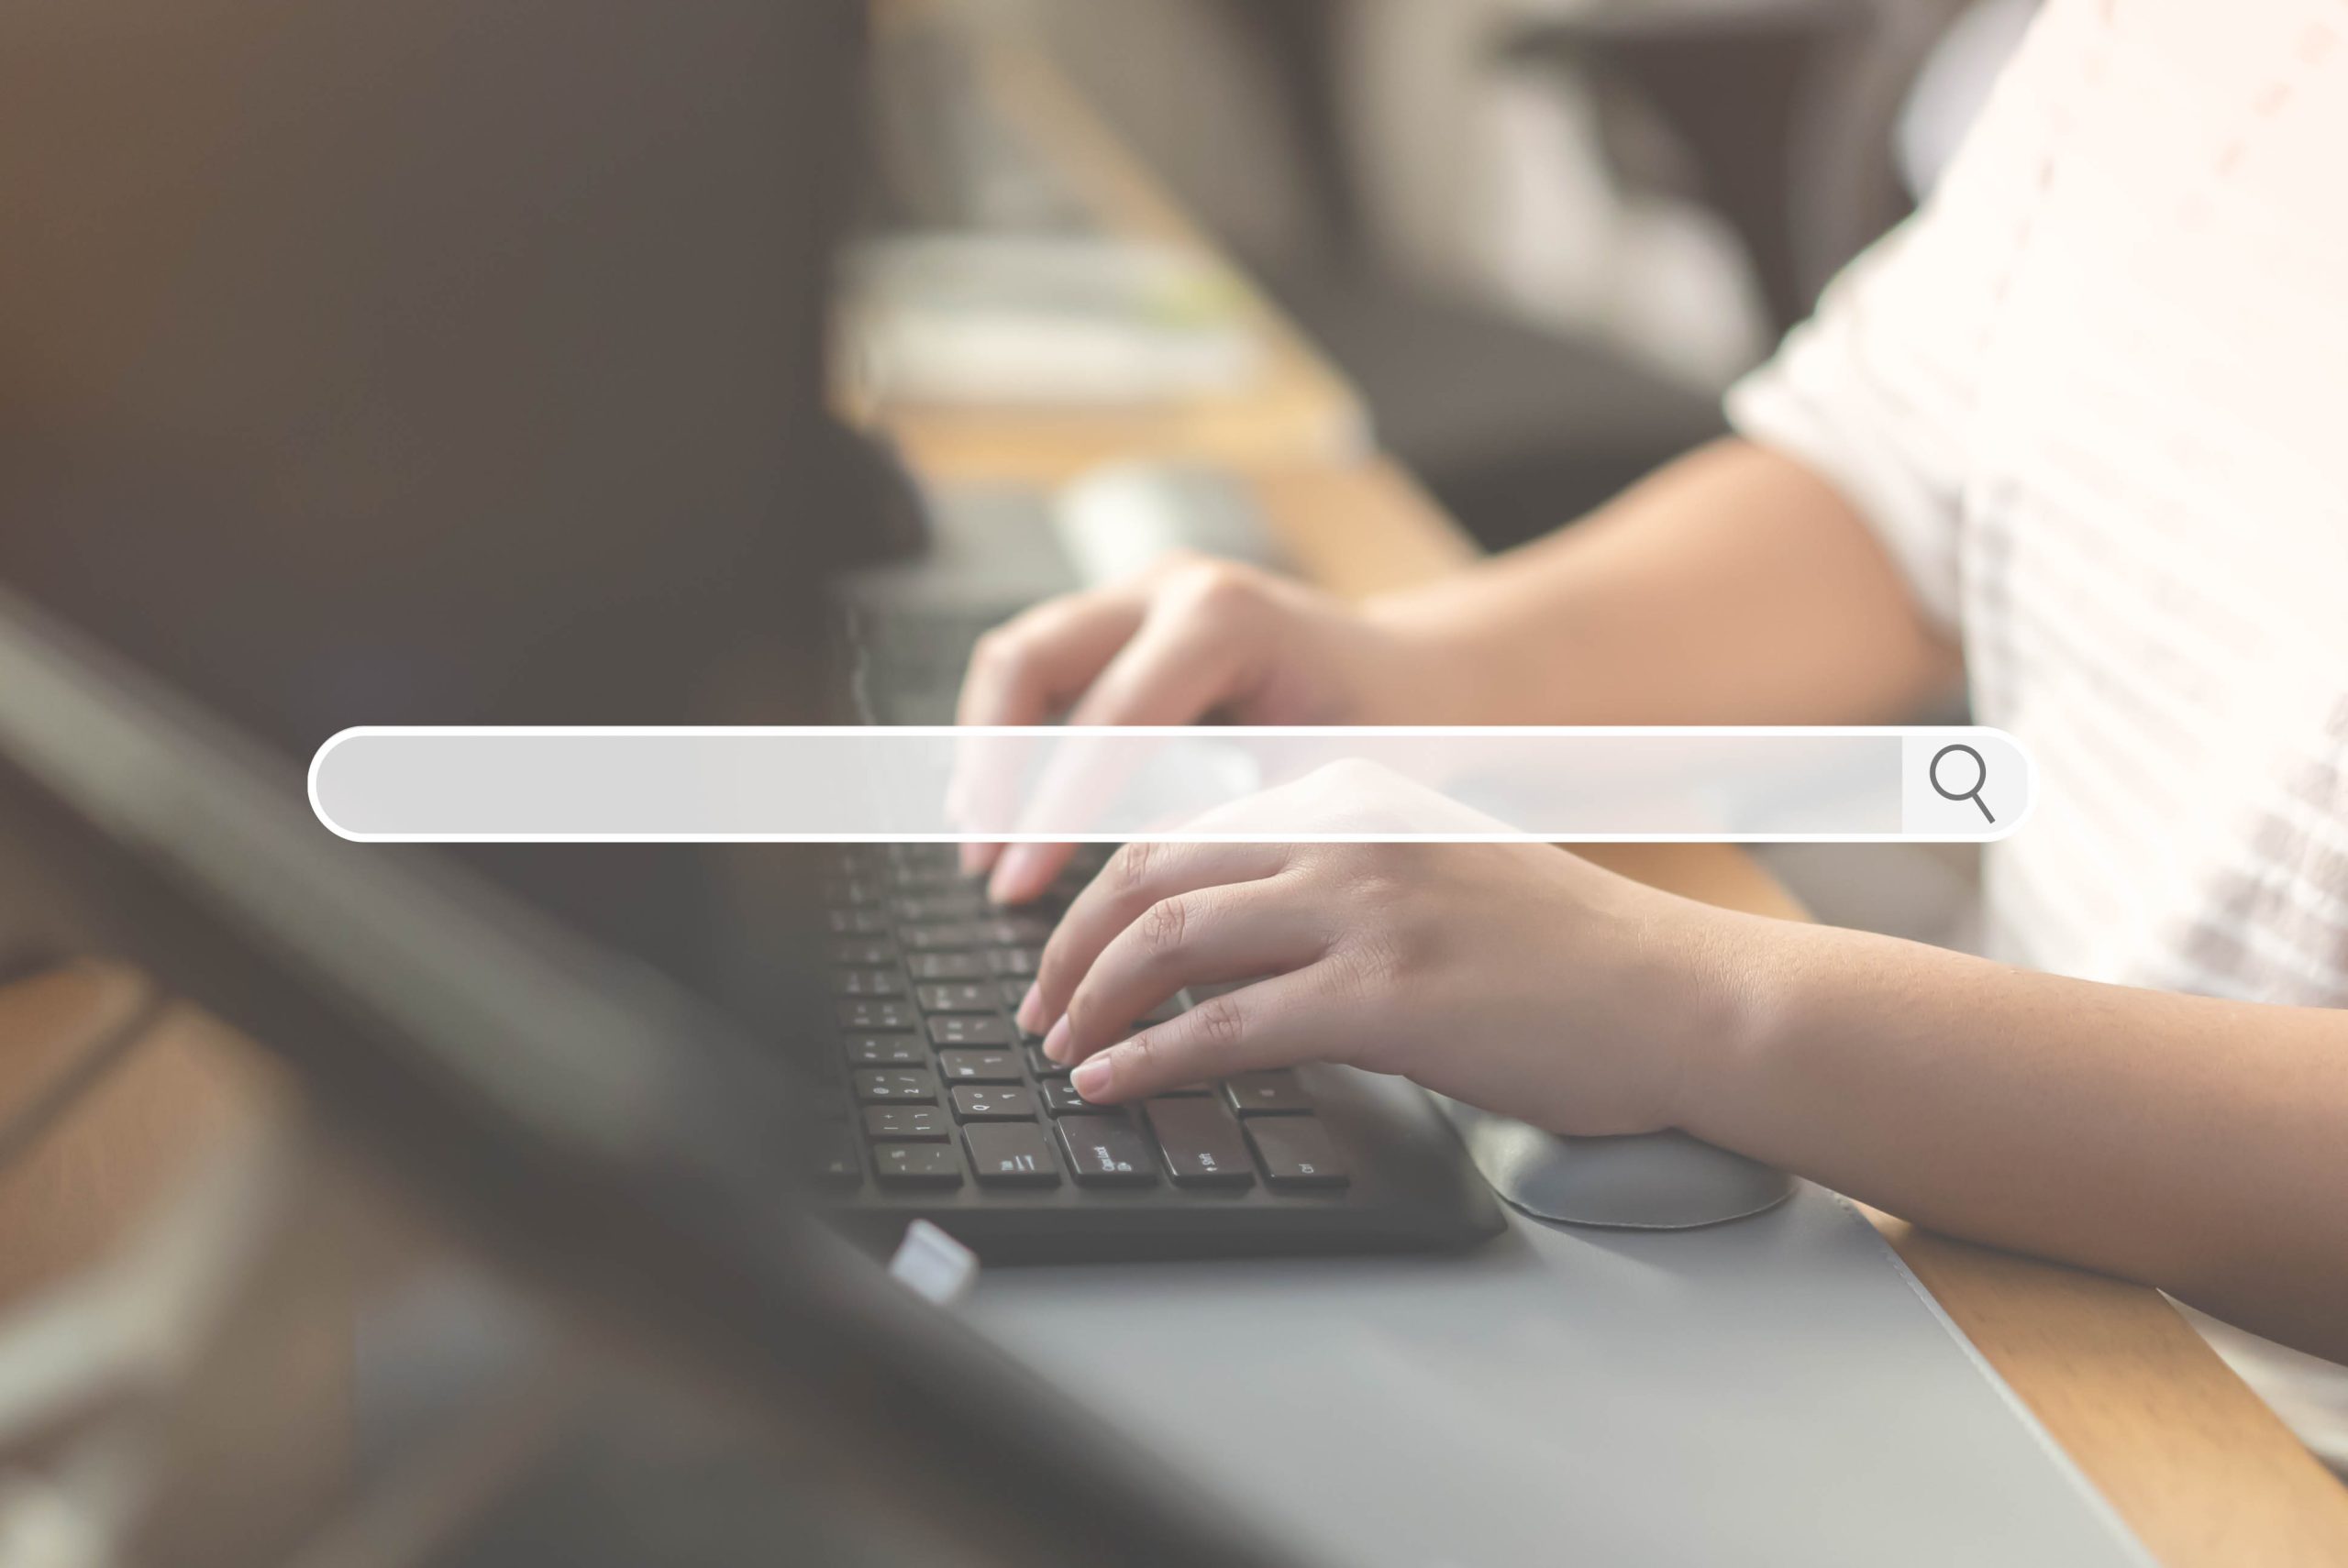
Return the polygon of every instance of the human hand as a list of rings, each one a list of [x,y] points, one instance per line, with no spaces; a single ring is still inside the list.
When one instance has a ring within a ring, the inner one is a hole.
[[[1441,722],[1442,690],[1451,676],[1439,638],[1369,609],[1357,610],[1301,584],[1243,566],[1180,554],[1125,583],[1052,600],[980,638],[960,695],[956,722],[968,727],[1045,724],[1064,711],[1071,725],[1183,725],[1216,715],[1247,726]],[[1073,852],[1063,845],[972,845],[963,847],[966,871],[992,870],[989,891],[999,903],[1022,903],[1040,894]]]
[[[1037,982],[1019,1010],[1023,1026],[1046,1032],[1046,1054],[1079,1065],[1073,1082],[1085,1099],[1116,1103],[1236,1073],[1324,1059],[1409,1077],[1437,1092],[1560,1132],[1589,1135],[1639,1132],[1677,1125],[1704,1053],[1733,1043],[1758,922],[1646,889],[1547,845],[1377,843],[1273,845],[1192,843],[1128,845],[1076,900],[1045,951]],[[1131,1034],[1132,1023],[1184,987],[1252,980],[1165,1023]],[[1365,769],[1339,768],[1335,777],[1357,787]]]

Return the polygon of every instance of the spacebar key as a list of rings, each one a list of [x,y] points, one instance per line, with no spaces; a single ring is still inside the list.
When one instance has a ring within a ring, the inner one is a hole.
[[[1156,1153],[1128,1120],[1114,1118],[1076,1115],[1059,1118],[1054,1130],[1062,1144],[1071,1176],[1078,1184],[1091,1186],[1139,1186],[1154,1184],[1157,1178]]]

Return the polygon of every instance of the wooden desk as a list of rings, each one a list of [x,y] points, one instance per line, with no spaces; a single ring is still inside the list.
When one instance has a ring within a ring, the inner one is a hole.
[[[291,1117],[295,1090],[264,1054],[205,1013],[161,996],[133,970],[86,963],[0,988],[0,1312],[80,1280],[139,1242],[223,1150]],[[223,1457],[199,1492],[166,1485],[152,1500],[159,1512],[207,1541],[238,1543],[227,1561],[264,1561],[345,1485],[349,1447],[352,1294],[338,1270],[310,1274],[307,1292],[264,1301],[266,1370],[215,1361],[207,1366],[238,1389],[230,1408],[213,1404],[200,1425],[176,1410],[154,1435],[174,1445],[201,1438]],[[196,1550],[184,1532],[174,1544]]]
[[[1871,1217],[1911,1268],[2160,1561],[2176,1568],[2348,1564],[2348,1494],[2154,1290],[1930,1234],[1877,1213]],[[1103,458],[1168,452],[1223,457],[1247,472],[1268,518],[1304,576],[1353,598],[1429,580],[1474,558],[1473,546],[1408,475],[1385,458],[1293,433],[1361,428],[1356,401],[1266,305],[1267,326],[1292,370],[1275,396],[1239,400],[1226,410],[1119,411],[1095,416],[942,410],[876,410],[923,472],[940,480],[1058,479]],[[1198,231],[1041,60],[1007,47],[991,68],[1005,107],[1113,225],[1163,241],[1204,246]],[[1786,918],[1806,918],[1799,904],[1748,855],[1723,845],[1611,846],[1591,857],[1651,883],[1719,904]],[[1225,446],[1229,425],[1262,418],[1267,409],[1283,410],[1254,445]]]
[[[1299,460],[1335,462],[1365,457],[1370,449],[1367,414],[1348,383],[1246,280],[1224,263],[1200,231],[1113,138],[1107,137],[1058,75],[1032,52],[997,49],[983,58],[991,97],[1017,135],[1050,154],[1085,203],[1121,236],[1186,250],[1229,275],[1261,340],[1260,366],[1248,383],[1230,395],[1121,406],[1004,410],[969,406],[859,403],[854,391],[843,392],[853,414],[890,429],[916,469],[965,480],[1058,482],[1105,459],[1146,458],[1204,460],[1251,469]],[[903,26],[918,26],[931,0],[908,0]]]

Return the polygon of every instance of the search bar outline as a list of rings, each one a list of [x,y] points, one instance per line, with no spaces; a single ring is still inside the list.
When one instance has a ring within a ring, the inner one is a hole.
[[[355,726],[330,737],[312,758],[307,783],[314,813],[338,836],[366,843],[1534,842],[1611,843],[1816,843],[1995,842],[2023,827],[2036,801],[2037,765],[2015,736],[1995,728],[1923,726],[1356,726],[1088,728],[1084,727],[829,726]],[[995,819],[968,827],[943,821],[938,806],[958,759],[991,745],[1029,756],[1067,756],[1079,746],[1115,760],[1124,750],[1155,763],[1124,762],[1162,783],[1168,757],[1218,772],[1153,818],[1133,805],[1111,822]],[[1281,779],[1240,778],[1234,757],[1298,768],[1297,757],[1377,759],[1383,755],[1406,777],[1476,760],[1433,791],[1447,802],[1376,821],[1314,826],[1290,807],[1255,825],[1230,818],[1202,831],[1190,819]],[[1596,758],[1650,794],[1604,798],[1604,812],[1558,798],[1583,790],[1587,765],[1567,779],[1540,770]],[[1856,793],[1849,809],[1813,801],[1800,769],[1813,758]],[[1953,746],[1980,758],[1980,778],[1939,781],[1974,784],[1970,792],[1944,793],[1931,771]],[[1640,776],[1678,747],[1679,776]],[[759,767],[784,789],[745,793]],[[810,758],[829,758],[838,778],[826,785]],[[786,756],[799,765],[787,779],[773,770]],[[1722,768],[1748,752],[1753,767]]]

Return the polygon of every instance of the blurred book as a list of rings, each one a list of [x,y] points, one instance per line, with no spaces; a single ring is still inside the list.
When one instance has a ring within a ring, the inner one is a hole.
[[[1245,386],[1260,370],[1263,347],[1243,287],[1213,264],[1171,248],[1092,236],[950,234],[889,237],[866,244],[850,263],[847,308],[847,361],[863,398],[877,403],[1060,405],[1164,403],[1229,393]]]

